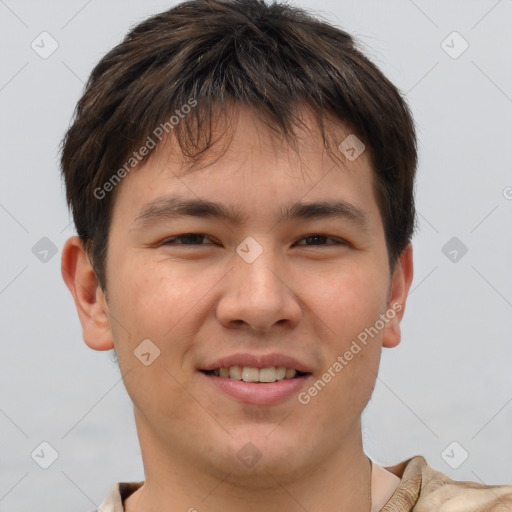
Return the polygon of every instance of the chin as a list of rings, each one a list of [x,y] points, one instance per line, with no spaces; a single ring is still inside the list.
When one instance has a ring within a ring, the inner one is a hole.
[[[300,472],[300,468],[304,462],[306,454],[305,450],[308,446],[303,441],[298,433],[286,429],[275,424],[249,426],[248,428],[239,427],[233,437],[227,440],[227,445],[222,458],[227,470],[242,481],[249,479],[245,484],[253,488],[257,482],[250,479],[258,478],[258,484],[264,487],[276,485],[274,480],[269,481],[269,474],[282,477],[286,475],[290,478]],[[310,446],[313,451],[312,455],[319,452]]]
[[[230,473],[229,482],[237,487],[255,490],[270,490],[296,481],[311,472],[311,466],[315,465],[314,460],[309,463],[303,452],[297,447],[292,450],[284,450],[274,447],[265,447],[261,450],[256,451],[255,446],[247,444],[240,450],[232,451],[229,456],[221,465],[226,474]]]

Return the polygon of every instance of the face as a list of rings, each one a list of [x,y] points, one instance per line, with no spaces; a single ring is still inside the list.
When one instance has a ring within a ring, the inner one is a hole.
[[[403,269],[390,273],[382,220],[376,202],[369,156],[365,151],[355,160],[334,161],[326,155],[318,132],[303,133],[299,156],[284,143],[277,143],[252,113],[239,109],[238,125],[228,149],[221,157],[195,172],[184,172],[178,153],[163,145],[144,166],[124,178],[118,189],[114,207],[106,262],[108,327],[128,392],[132,400],[142,449],[157,446],[160,453],[215,474],[265,476],[267,471],[295,477],[359,442],[360,418],[374,387],[382,346],[395,346],[399,341],[399,320],[405,297]],[[232,217],[217,216],[205,207],[176,213],[176,201],[213,201]],[[329,215],[319,207],[315,216],[305,204],[338,203]],[[261,456],[261,460],[253,468],[248,458]],[[340,128],[340,142],[350,133]],[[258,378],[275,382],[247,382]],[[237,366],[244,375],[239,381]]]

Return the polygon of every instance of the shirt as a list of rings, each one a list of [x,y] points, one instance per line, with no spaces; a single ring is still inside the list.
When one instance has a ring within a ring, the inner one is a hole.
[[[371,512],[510,512],[512,508],[512,485],[488,485],[467,481],[456,481],[429,466],[423,456],[415,456],[390,467],[383,467],[372,461],[371,489],[372,503]],[[114,485],[101,505],[94,512],[124,512],[124,501],[145,483],[141,482],[121,482]]]

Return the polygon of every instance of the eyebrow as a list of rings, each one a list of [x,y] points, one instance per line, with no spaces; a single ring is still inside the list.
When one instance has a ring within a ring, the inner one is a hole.
[[[234,207],[203,199],[190,199],[174,195],[169,195],[155,200],[145,205],[134,221],[134,229],[143,230],[154,226],[163,221],[176,219],[185,216],[208,218],[216,218],[237,225],[245,223],[248,219],[248,215],[244,215]],[[369,227],[369,219],[363,210],[356,206],[343,200],[321,201],[307,203],[297,202],[290,204],[281,209],[279,216],[276,220],[276,224],[283,222],[300,219],[342,218],[360,226],[365,229]]]

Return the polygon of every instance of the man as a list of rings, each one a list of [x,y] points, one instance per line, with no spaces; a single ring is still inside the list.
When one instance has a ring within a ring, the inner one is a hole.
[[[62,172],[78,235],[67,240],[62,257],[62,275],[75,300],[86,344],[94,350],[115,350],[126,388],[132,400],[145,471],[145,481],[116,484],[100,507],[103,512],[180,511],[398,511],[511,510],[512,487],[452,481],[417,456],[385,469],[368,458],[362,448],[361,417],[374,388],[382,348],[400,344],[400,324],[413,275],[411,239],[415,220],[413,189],[417,160],[415,131],[411,115],[400,93],[358,49],[350,35],[289,6],[252,0],[190,0],[139,24],[94,68],[62,146]]]

